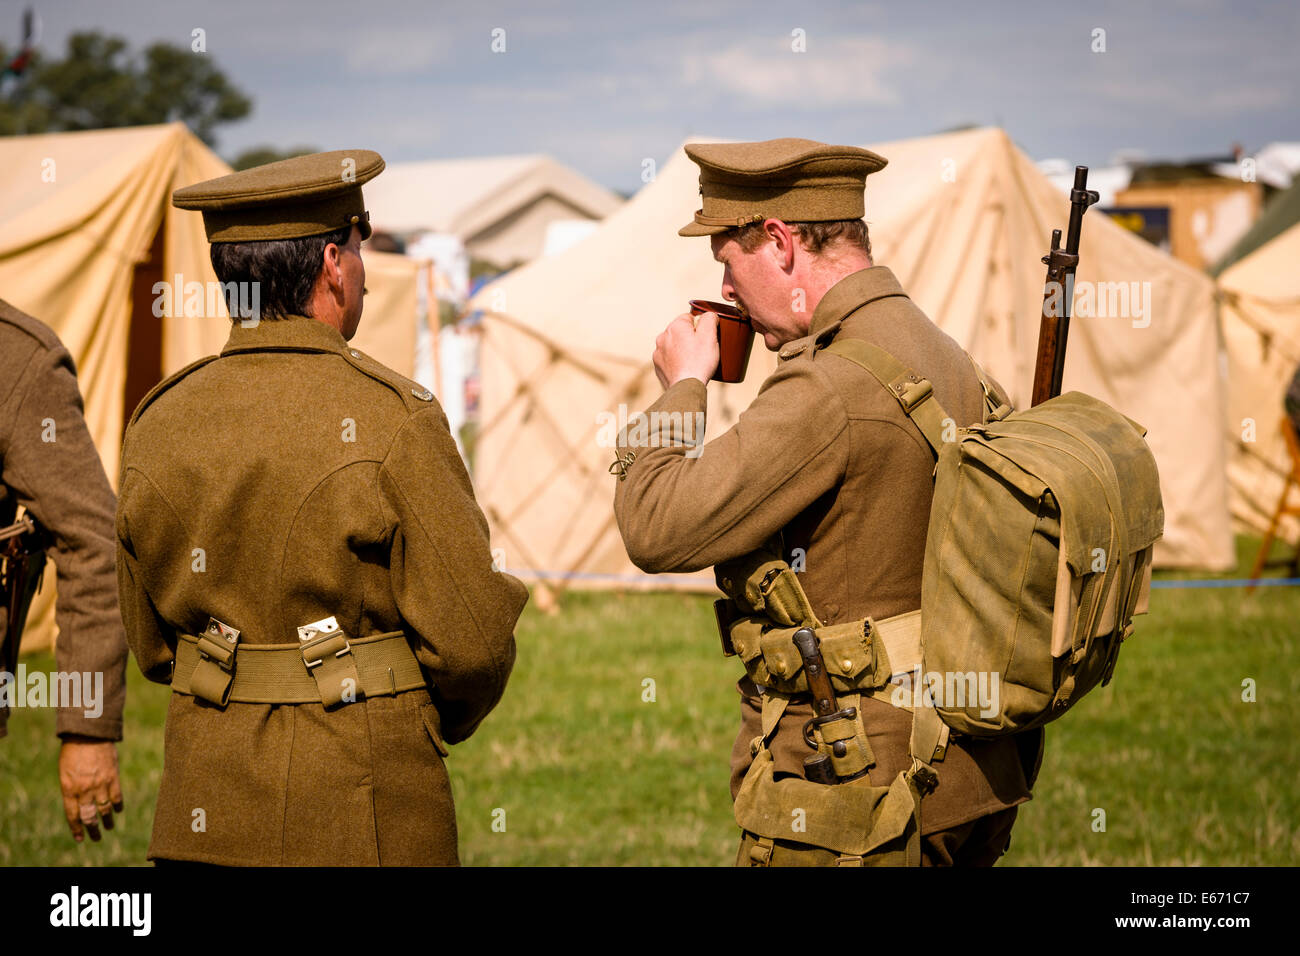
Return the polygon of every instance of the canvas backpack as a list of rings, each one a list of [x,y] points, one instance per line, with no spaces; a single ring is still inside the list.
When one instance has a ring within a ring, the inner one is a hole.
[[[937,459],[923,573],[920,647],[922,684],[947,728],[974,736],[999,736],[1038,727],[1061,716],[1094,687],[1110,682],[1123,641],[1132,634],[1132,616],[1147,612],[1153,544],[1162,535],[1164,517],[1156,463],[1140,425],[1094,397],[1073,391],[1023,411],[1014,411],[976,365],[986,398],[982,424],[958,428],[940,405],[929,383],[883,350],[863,340],[839,336],[826,349],[860,365],[889,391],[929,443]],[[971,684],[948,677],[974,673],[997,691],[993,708],[985,700],[953,699]]]

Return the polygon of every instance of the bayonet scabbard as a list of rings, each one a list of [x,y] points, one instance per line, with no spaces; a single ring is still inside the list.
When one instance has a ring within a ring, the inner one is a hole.
[[[814,717],[804,728],[805,741],[814,749],[818,749],[813,734],[814,728],[836,720],[856,720],[856,708],[837,708],[834,692],[820,649],[820,642],[812,629],[804,627],[796,631],[792,639],[802,658],[804,670],[813,700]],[[813,782],[832,784],[841,782],[833,767],[832,757],[819,751],[805,759],[805,776]],[[849,754],[845,740],[836,740],[831,746],[834,756],[842,758]]]

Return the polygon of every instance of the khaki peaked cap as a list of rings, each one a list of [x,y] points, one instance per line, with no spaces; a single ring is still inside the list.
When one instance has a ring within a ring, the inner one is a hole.
[[[202,211],[208,242],[235,242],[280,240],[318,235],[356,224],[364,241],[372,234],[360,187],[385,169],[384,159],[374,151],[357,149],[317,153],[266,164],[182,188],[173,193],[173,204],[181,209]]]
[[[861,219],[865,214],[864,193],[866,175],[884,168],[888,160],[872,152],[858,147],[829,145],[796,137],[757,142],[739,143],[694,144],[685,146],[686,155],[700,167],[700,190],[703,205],[691,222],[678,231],[681,236],[708,236],[769,218],[792,222],[810,222]]]

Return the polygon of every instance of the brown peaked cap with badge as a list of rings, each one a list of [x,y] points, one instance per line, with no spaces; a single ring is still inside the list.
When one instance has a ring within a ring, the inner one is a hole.
[[[700,167],[700,190],[703,205],[692,221],[678,231],[681,236],[708,236],[769,218],[792,222],[810,222],[861,219],[865,214],[864,192],[866,176],[885,167],[887,159],[859,147],[829,145],[806,139],[784,138],[759,142],[695,144],[685,146],[686,155]]]
[[[208,242],[244,242],[300,238],[331,232],[353,224],[359,226],[362,240],[370,238],[371,228],[360,187],[383,171],[386,163],[377,152],[355,149],[317,153],[266,164],[182,188],[173,193],[173,204],[181,209],[202,211]]]

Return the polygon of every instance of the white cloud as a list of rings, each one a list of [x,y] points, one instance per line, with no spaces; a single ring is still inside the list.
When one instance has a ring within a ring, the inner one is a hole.
[[[1152,81],[1136,78],[1123,81],[1114,81],[1101,84],[1095,89],[1099,94],[1130,107],[1139,104],[1188,116],[1232,115],[1246,111],[1258,111],[1280,108],[1286,105],[1289,91],[1278,86],[1247,82],[1234,85],[1224,84],[1214,88],[1214,79],[1200,84],[1210,88],[1197,90],[1193,82],[1179,83],[1164,79]]]
[[[760,49],[738,45],[703,55],[693,54],[683,61],[687,80],[707,79],[743,99],[767,106],[789,104],[817,107],[837,107],[871,104],[899,104],[899,91],[884,79],[887,73],[914,60],[912,48],[874,36],[826,37],[813,32],[806,37],[806,52],[793,52],[790,39],[784,39],[781,46]]]
[[[420,72],[433,66],[449,49],[447,34],[433,29],[413,29],[409,28],[369,28],[347,42],[345,49],[345,65],[350,72],[363,75],[397,75]]]

